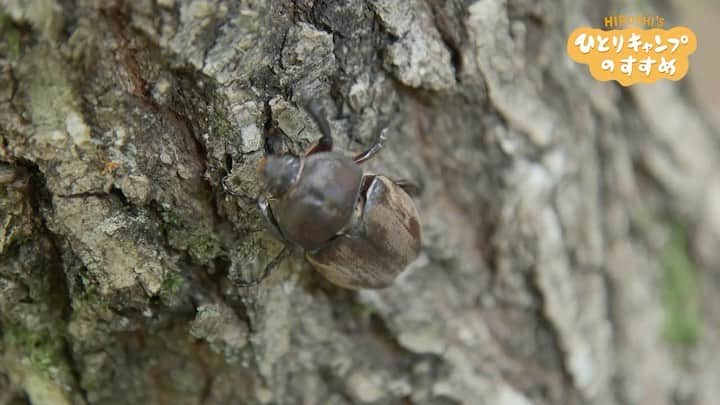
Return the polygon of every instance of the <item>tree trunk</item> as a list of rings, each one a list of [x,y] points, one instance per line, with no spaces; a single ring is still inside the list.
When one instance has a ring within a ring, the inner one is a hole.
[[[149,0],[122,2],[1,0],[0,15],[0,404],[228,404],[713,404],[720,397],[718,344],[720,327],[720,188],[717,138],[688,103],[681,83],[663,82],[626,88],[593,80],[585,67],[570,62],[565,52],[566,35],[579,25],[599,26],[604,18],[637,3],[476,0],[341,0],[249,1]],[[382,127],[390,127],[386,148],[365,169],[421,184],[422,254],[389,289],[353,292],[329,284],[295,252],[256,287],[240,287],[242,281],[257,278],[283,248],[266,230],[253,200],[260,191],[256,166],[264,154],[263,128],[269,111],[287,136],[286,148],[298,154],[318,139],[320,133],[299,104],[316,99],[329,115],[336,147],[348,154],[367,148]],[[225,194],[220,181],[227,175],[239,197]],[[642,14],[667,16],[668,11],[647,8]]]

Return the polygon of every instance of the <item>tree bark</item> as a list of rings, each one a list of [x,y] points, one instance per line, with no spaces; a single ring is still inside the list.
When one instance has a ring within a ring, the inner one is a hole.
[[[688,102],[682,84],[666,82],[626,88],[593,80],[584,66],[570,63],[564,49],[568,33],[580,25],[600,25],[603,17],[635,5],[589,1],[327,0],[265,1],[146,0],[122,2],[1,0],[0,17],[0,404],[123,404],[127,403],[218,404],[712,404],[720,397],[718,339],[720,320],[720,188],[717,137]],[[297,253],[281,263],[258,287],[239,287],[241,281],[257,277],[283,247],[266,232],[253,200],[260,191],[256,166],[264,154],[262,131],[269,110],[287,136],[286,149],[299,154],[319,138],[319,131],[299,104],[310,99],[321,102],[330,119],[336,147],[348,154],[367,148],[382,127],[391,128],[385,150],[364,169],[419,182],[423,253],[388,290],[347,292],[323,280]],[[240,197],[226,195],[220,181],[227,175]]]

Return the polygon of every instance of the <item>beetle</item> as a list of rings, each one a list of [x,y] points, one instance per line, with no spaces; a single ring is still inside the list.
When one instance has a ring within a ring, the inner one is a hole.
[[[374,156],[381,150],[386,139],[387,128],[382,130],[376,141],[366,150],[352,158],[334,151],[329,122],[317,103],[307,103],[303,106],[316,124],[321,134],[319,141],[303,156],[277,152],[277,137],[284,134],[274,125],[271,116],[265,128],[266,154],[258,168],[264,192],[257,200],[257,205],[271,232],[287,246],[300,248],[304,251],[306,260],[330,282],[348,289],[377,289],[389,286],[402,271],[418,256],[421,246],[421,231],[418,212],[411,197],[419,189],[412,182],[405,180],[393,180],[383,175],[364,172],[360,165]],[[268,276],[268,267],[259,281]]]

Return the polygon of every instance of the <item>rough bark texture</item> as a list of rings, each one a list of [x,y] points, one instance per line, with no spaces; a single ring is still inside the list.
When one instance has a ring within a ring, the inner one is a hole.
[[[720,186],[717,138],[688,103],[681,84],[666,82],[626,89],[592,80],[585,67],[570,63],[564,50],[567,33],[579,25],[599,25],[603,16],[631,9],[652,15],[665,12],[632,2],[491,0],[340,0],[253,1],[150,0],[109,3],[83,0],[0,1],[0,404],[246,403],[251,404],[714,404],[720,396],[718,337],[720,329]],[[262,130],[267,102],[295,152],[317,141],[318,131],[298,102],[309,98],[319,100],[328,112],[337,146],[351,154],[367,146],[383,126],[391,127],[388,146],[366,169],[420,182],[424,191],[417,201],[423,224],[423,253],[390,289],[349,292],[327,283],[298,254],[288,259],[258,288],[237,288],[237,281],[254,277],[277,255],[282,246],[265,232],[253,201],[259,190],[256,166],[263,154]],[[219,183],[227,174],[246,199],[226,196]]]

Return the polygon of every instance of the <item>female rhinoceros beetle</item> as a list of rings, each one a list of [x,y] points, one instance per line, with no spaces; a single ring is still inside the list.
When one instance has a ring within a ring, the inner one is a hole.
[[[274,235],[288,246],[298,247],[304,250],[306,259],[326,278],[334,284],[351,289],[387,287],[418,255],[421,245],[421,234],[417,211],[410,194],[418,189],[410,182],[391,179],[382,175],[364,173],[359,164],[366,161],[379,152],[386,138],[384,129],[375,143],[368,149],[353,158],[332,151],[332,140],[329,123],[319,107],[311,103],[304,107],[321,131],[321,139],[303,157],[278,153],[272,145],[279,131],[270,118],[266,127],[266,155],[259,168],[265,194],[258,199],[258,207]],[[265,278],[269,272],[269,267],[256,283]]]

